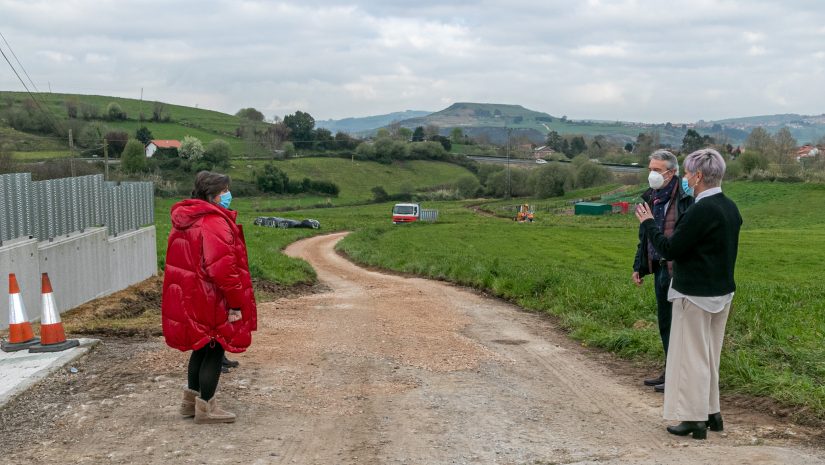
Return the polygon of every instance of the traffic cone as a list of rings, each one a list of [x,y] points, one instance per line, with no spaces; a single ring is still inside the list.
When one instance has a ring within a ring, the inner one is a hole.
[[[28,320],[16,276],[14,273],[9,273],[9,340],[0,342],[0,350],[7,352],[12,352],[26,349],[40,342],[38,338],[35,338],[33,332],[31,324]]]
[[[47,273],[42,273],[42,298],[41,302],[42,312],[40,331],[41,340],[39,344],[34,345],[28,350],[33,353],[44,352],[55,352],[65,350],[79,345],[79,341],[75,339],[71,340],[66,339],[62,322],[54,300],[52,287]]]

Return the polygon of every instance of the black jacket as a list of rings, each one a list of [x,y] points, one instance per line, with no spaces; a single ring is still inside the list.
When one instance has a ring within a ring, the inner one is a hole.
[[[633,270],[639,273],[640,277],[651,274],[652,270],[649,269],[647,244],[648,236],[645,228],[640,224],[638,233],[639,237],[636,254],[634,259]],[[694,198],[686,194],[683,189],[681,184],[681,180],[677,175],[678,188],[676,196],[676,221],[678,222],[681,217],[685,212],[694,202]],[[641,195],[644,202],[652,207],[653,189],[649,189]]]
[[[683,294],[694,296],[722,296],[735,291],[734,271],[738,250],[739,233],[743,221],[736,204],[720,192],[704,198],[691,207],[677,222],[673,235],[669,239],[661,233],[652,219],[647,220],[641,224],[646,230],[655,249],[665,258],[673,261],[673,276],[672,287]]]

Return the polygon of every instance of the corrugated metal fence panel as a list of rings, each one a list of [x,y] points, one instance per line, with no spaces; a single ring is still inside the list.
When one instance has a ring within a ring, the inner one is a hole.
[[[33,182],[29,173],[0,175],[0,242],[20,237],[35,236],[41,241],[98,226],[107,226],[109,235],[116,235],[154,223],[154,188],[152,182],[126,182],[122,183],[104,182],[102,175],[98,175]]]
[[[31,173],[0,174],[0,193],[3,205],[0,205],[0,241],[26,236],[31,228],[30,202],[31,198]]]

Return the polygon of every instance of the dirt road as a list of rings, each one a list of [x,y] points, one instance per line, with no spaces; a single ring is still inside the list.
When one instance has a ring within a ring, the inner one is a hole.
[[[158,340],[141,343],[110,342],[78,364],[79,374],[59,373],[13,402],[2,413],[0,462],[20,464],[113,463],[304,464],[533,464],[588,463],[695,464],[825,464],[825,452],[804,445],[811,431],[750,412],[724,408],[726,433],[710,433],[707,442],[669,436],[660,415],[662,397],[638,386],[636,377],[605,366],[559,333],[546,318],[524,312],[508,304],[439,282],[381,274],[356,267],[335,253],[333,247],[343,234],[311,238],[291,245],[286,253],[310,261],[327,291],[260,305],[260,326],[250,351],[237,357],[242,367],[222,377],[218,397],[221,404],[238,415],[237,424],[198,426],[176,414],[187,355],[168,349]]]

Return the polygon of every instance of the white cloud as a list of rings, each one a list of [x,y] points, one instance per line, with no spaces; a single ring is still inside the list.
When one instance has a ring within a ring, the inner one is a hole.
[[[763,33],[759,32],[744,31],[743,36],[744,38],[747,42],[752,43],[760,42],[765,39],[763,38],[765,37]]]
[[[472,52],[477,44],[477,40],[470,36],[466,27],[457,25],[403,18],[392,18],[388,20],[376,20],[381,45],[389,49],[400,49],[409,48],[441,55],[466,55]]]
[[[94,53],[85,53],[83,61],[88,64],[99,64],[108,62],[111,59],[107,56],[102,54]]]
[[[615,83],[609,82],[604,82],[600,83],[592,83],[575,86],[573,89],[573,93],[576,99],[589,104],[604,104],[611,105],[624,103],[625,101],[622,88]]]
[[[761,46],[753,45],[748,49],[748,55],[753,56],[761,56],[766,54],[767,52],[766,48]]]
[[[615,43],[617,44],[594,45],[590,45],[579,47],[571,51],[573,54],[588,57],[602,57],[621,58],[627,56],[628,53],[625,44]]]
[[[59,64],[63,64],[75,61],[75,57],[70,54],[57,51],[48,50],[38,52],[38,56],[39,55],[52,62]]]

